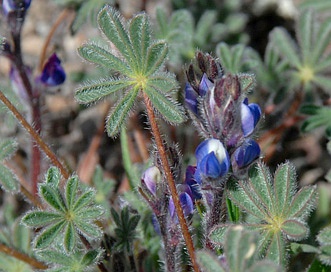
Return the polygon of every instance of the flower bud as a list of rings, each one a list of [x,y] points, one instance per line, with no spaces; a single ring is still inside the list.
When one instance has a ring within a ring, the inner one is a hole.
[[[153,167],[149,167],[143,174],[141,181],[154,196],[156,195],[156,184],[161,181],[161,174],[159,170],[156,166],[151,166]]]
[[[246,167],[248,166],[260,156],[261,151],[259,146],[258,143],[251,139],[246,139],[241,146],[238,147],[235,151],[232,156],[232,164],[234,171],[237,169],[241,169]]]
[[[24,12],[28,9],[31,3],[31,0],[3,0],[2,5],[4,15],[6,16],[11,12],[20,12],[18,11]]]
[[[196,168],[195,166],[188,166],[186,172],[185,181],[185,185],[188,185],[190,189],[191,193],[190,195],[193,200],[198,200],[202,198],[201,190],[200,185],[201,185],[201,181],[200,179],[198,180],[195,178]]]
[[[215,139],[209,139],[202,142],[197,148],[195,153],[197,161],[197,170],[198,174],[207,177],[212,178],[216,178],[224,176],[228,172],[230,164],[229,156],[227,151],[219,140]]]
[[[241,113],[242,129],[245,137],[246,137],[252,134],[261,116],[261,110],[258,104],[252,103],[248,104],[248,99],[246,98],[243,102],[241,106]]]
[[[187,217],[193,214],[194,209],[194,205],[192,199],[187,192],[183,192],[179,194],[179,198],[181,206],[183,210],[184,216]],[[173,222],[178,222],[178,219],[174,203],[172,197],[170,197],[169,202],[169,212]]]
[[[46,85],[49,86],[56,86],[61,84],[65,81],[66,77],[65,71],[61,65],[61,60],[57,57],[56,53],[53,53],[46,63],[40,76],[40,81]]]

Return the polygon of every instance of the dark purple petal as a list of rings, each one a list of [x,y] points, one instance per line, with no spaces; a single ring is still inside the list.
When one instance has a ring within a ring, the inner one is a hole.
[[[40,77],[41,82],[48,86],[56,86],[61,84],[65,81],[66,77],[65,71],[61,65],[61,61],[60,60],[55,53],[48,59],[48,60],[43,69],[42,73]]]
[[[198,95],[197,93],[189,83],[186,83],[185,88],[185,101],[186,105],[193,113],[198,114],[198,100],[197,102]]]
[[[241,111],[242,129],[245,137],[246,137],[253,133],[254,130],[261,116],[261,110],[259,106],[260,105],[254,104],[256,103],[246,104],[248,103],[246,99],[245,100],[241,106]]]
[[[30,6],[31,2],[31,0],[21,0],[17,1],[13,0],[3,0],[2,5],[3,11],[6,16],[10,12],[22,10],[26,11]]]
[[[188,166],[186,171],[185,182],[190,188],[191,193],[190,195],[194,201],[197,200],[201,199],[202,197],[200,185],[201,185],[201,179],[199,176],[198,181],[195,176],[195,175],[197,171],[195,166]]]
[[[234,159],[234,162],[239,169],[242,168],[249,166],[250,164],[260,156],[261,151],[259,146],[258,143],[251,139],[248,139],[244,141],[244,142],[241,146],[236,149],[233,155]]]
[[[194,207],[192,199],[186,192],[184,192],[179,195],[180,203],[183,209],[184,214],[186,217],[192,214],[194,210]]]
[[[203,75],[200,82],[199,87],[199,95],[203,97],[204,96],[205,96],[207,92],[208,92],[214,87],[214,83],[209,80],[206,74],[203,74]]]

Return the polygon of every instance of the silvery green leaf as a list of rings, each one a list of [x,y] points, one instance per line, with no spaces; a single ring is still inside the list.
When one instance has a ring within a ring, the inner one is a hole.
[[[87,44],[83,44],[79,49],[78,47],[78,52],[82,58],[83,57],[86,60],[90,62],[95,64],[100,65],[109,70],[115,69],[115,70],[123,75],[129,74],[131,72],[129,67],[127,63],[105,49],[93,43],[85,43]]]
[[[7,160],[5,159],[10,159],[10,158],[16,151],[18,146],[16,141],[8,138],[9,139],[2,139],[0,142],[0,161]]]
[[[40,194],[43,198],[51,207],[60,212],[64,212],[66,209],[65,204],[61,195],[61,194],[58,189],[48,185],[49,184],[41,184],[39,188],[39,190]]]
[[[146,93],[153,105],[157,110],[160,114],[161,113],[164,119],[172,124],[181,123],[186,120],[186,118],[183,107],[181,106],[177,103],[171,98],[166,96],[155,89],[148,86],[145,90]]]
[[[89,238],[92,239],[96,239],[101,237],[102,236],[102,232],[100,228],[95,224],[90,222],[85,222],[83,217],[81,220],[77,220],[76,219],[75,224],[79,230],[84,236]]]
[[[103,33],[115,46],[120,52],[126,60],[131,65],[137,69],[138,69],[137,57],[134,52],[132,44],[127,30],[127,26],[121,14],[114,8],[108,5],[106,5],[99,13],[98,18],[98,22],[100,29]]]
[[[36,227],[38,228],[43,227],[49,224],[57,222],[62,219],[62,215],[57,213],[42,211],[29,211],[22,219],[22,223],[30,227]]]
[[[55,167],[50,167],[47,172],[46,177],[46,183],[51,184],[49,185],[54,185],[54,187],[58,186],[59,182],[60,182],[61,176],[59,169]]]
[[[65,227],[66,223],[64,220],[61,220],[61,221],[47,228],[45,228],[43,232],[36,237],[35,244],[35,248],[40,249],[42,249],[48,247],[53,242],[63,229]]]
[[[87,190],[83,192],[81,196],[74,202],[73,202],[71,207],[72,209],[75,213],[79,212],[92,202],[95,200],[95,191],[92,189],[87,189]]]
[[[199,250],[196,255],[197,257],[197,261],[201,269],[206,272],[213,272],[217,271],[221,272],[225,272],[226,270],[222,267],[218,258],[209,251],[205,250]]]
[[[132,108],[139,91],[138,89],[133,89],[128,92],[120,99],[112,110],[111,109],[110,115],[107,120],[107,127],[106,125],[108,135],[111,137],[115,137],[119,132],[130,111]]]
[[[75,248],[77,236],[76,238],[76,231],[74,227],[73,223],[68,223],[66,226],[65,230],[64,239],[64,246],[67,252],[70,252],[74,250]]]
[[[283,222],[282,226],[282,230],[287,236],[289,238],[292,240],[301,240],[307,237],[309,232],[309,230],[306,224],[303,223],[298,220],[292,219],[290,219]]]
[[[76,195],[77,194],[78,184],[79,181],[77,176],[72,176],[74,177],[69,178],[66,185],[66,192],[65,190],[66,196],[66,205],[67,207],[71,207],[73,206]]]
[[[9,192],[14,192],[18,191],[19,187],[19,182],[14,173],[4,165],[2,164],[0,164],[0,184],[3,189]]]
[[[103,79],[95,82],[87,83],[87,85],[81,87],[76,90],[75,97],[78,102],[84,104],[95,102],[120,91],[129,88],[132,84],[129,79],[123,78],[124,79],[116,78],[106,78],[108,79]]]

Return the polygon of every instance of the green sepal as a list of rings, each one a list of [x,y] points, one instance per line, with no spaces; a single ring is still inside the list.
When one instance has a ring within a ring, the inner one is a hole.
[[[58,236],[63,229],[67,221],[63,220],[55,224],[48,228],[44,228],[46,229],[39,235],[38,236],[35,241],[35,248],[38,249],[42,249],[48,247]]]
[[[19,190],[19,182],[14,173],[4,165],[0,164],[0,178],[1,188],[9,192],[15,192]]]
[[[30,211],[32,212],[28,212],[22,219],[22,223],[26,225],[26,226],[40,228],[52,223],[54,223],[63,218],[61,214],[53,213],[54,212],[40,211]]]
[[[221,265],[217,257],[209,251],[205,250],[198,250],[196,254],[198,264],[199,264],[200,269],[202,269],[202,271],[209,272],[213,272],[217,271],[221,272],[225,271]]]
[[[138,94],[139,89],[133,89],[128,92],[119,100],[115,106],[111,111],[110,115],[107,120],[106,124],[107,132],[110,137],[115,137],[120,131],[120,129],[127,117],[134,104],[136,98]]]

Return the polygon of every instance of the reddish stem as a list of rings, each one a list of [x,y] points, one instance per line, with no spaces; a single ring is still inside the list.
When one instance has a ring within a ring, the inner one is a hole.
[[[155,141],[158,150],[165,175],[168,182],[169,187],[175,207],[178,217],[180,225],[187,248],[187,250],[191,259],[193,270],[197,272],[199,271],[198,265],[196,261],[194,247],[191,235],[190,235],[188,227],[185,218],[182,207],[181,208],[179,197],[177,192],[174,178],[172,174],[167,155],[162,139],[156,119],[153,107],[150,100],[147,95],[143,91],[143,97],[147,111],[148,116],[150,124]]]

